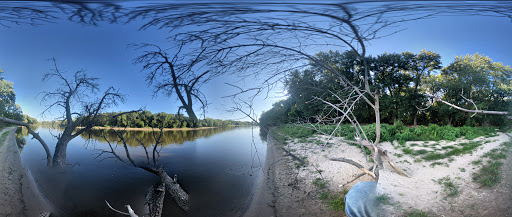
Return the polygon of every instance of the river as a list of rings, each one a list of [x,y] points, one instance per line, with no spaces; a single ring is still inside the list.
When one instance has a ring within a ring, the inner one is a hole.
[[[190,208],[188,212],[182,211],[168,193],[165,198],[163,216],[239,216],[250,202],[265,160],[266,144],[259,138],[259,128],[240,127],[238,128],[218,128],[198,130],[174,131],[164,131],[157,156],[160,165],[163,165],[167,173],[172,177],[176,174],[179,183],[190,196]],[[96,130],[89,134],[84,134],[72,140],[68,145],[66,162],[70,165],[59,169],[47,167],[44,150],[37,140],[30,140],[31,136],[25,136],[19,144],[23,165],[29,169],[41,190],[52,203],[66,216],[116,216],[105,203],[105,199],[115,208],[125,211],[125,205],[129,204],[136,212],[142,215],[145,195],[149,187],[159,180],[156,175],[118,160],[113,154],[105,152],[111,150],[103,135],[110,141],[114,150],[122,159],[127,159],[122,143],[116,144],[117,136],[111,132]],[[147,162],[146,152],[136,137],[147,146],[153,144],[158,135],[150,131],[129,131],[125,135],[131,157],[140,164]],[[53,152],[56,142],[56,136],[61,130],[50,128],[40,128],[36,130],[47,143]]]

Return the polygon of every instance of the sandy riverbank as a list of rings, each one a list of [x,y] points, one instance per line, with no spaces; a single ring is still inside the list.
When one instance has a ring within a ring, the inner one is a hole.
[[[302,169],[297,169],[294,160],[284,152],[281,145],[270,137],[267,137],[267,146],[266,161],[253,200],[244,216],[247,217],[272,216],[285,217],[298,217],[323,216],[327,217],[334,216],[339,216],[340,212],[334,211],[327,208],[326,204],[319,199],[319,193],[308,179],[301,178],[300,174]]]
[[[418,161],[419,157],[407,155],[395,144],[388,142],[381,143],[382,147],[389,151],[391,159],[411,177],[407,179],[396,174],[387,164],[381,173],[377,193],[389,195],[390,204],[381,206],[382,216],[401,216],[405,210],[419,209],[427,212],[432,216],[512,216],[512,150],[510,150],[502,168],[502,182],[491,188],[481,186],[472,180],[472,174],[479,169],[471,163],[476,160],[481,159],[484,154],[496,148],[511,138],[499,132],[496,136],[487,138],[481,137],[470,141],[463,139],[459,139],[453,142],[448,141],[430,142],[408,142],[415,150],[427,147],[438,150],[448,146],[455,146],[467,142],[479,142],[484,143],[470,154],[465,154],[438,161],[441,165],[432,166],[432,161]],[[318,178],[327,181],[326,189],[322,190],[340,194],[344,188],[348,190],[356,183],[360,181],[369,181],[373,179],[365,175],[351,182],[361,171],[349,164],[330,161],[329,157],[347,157],[365,166],[371,166],[366,161],[360,149],[342,142],[337,138],[331,139],[326,147],[321,145],[326,141],[326,137],[318,136],[309,139],[304,144],[297,140],[286,145],[286,149],[290,150],[296,155],[307,160],[307,165],[303,167],[297,167],[296,162],[282,151],[281,146],[277,145],[269,139],[266,164],[253,200],[245,215],[246,217],[263,216],[344,216],[341,212],[329,209],[327,204],[319,199],[321,190],[311,183]],[[445,177],[450,177],[459,188],[459,196],[447,198],[442,186],[435,181]],[[413,143],[420,143],[417,147]]]
[[[15,138],[15,127],[4,128],[0,135],[5,131],[9,131],[10,133],[6,140],[2,142],[0,149],[0,208],[0,216],[14,216],[18,217],[28,216],[33,217],[45,212],[53,212],[53,209],[51,205],[40,192],[29,171],[23,167]]]

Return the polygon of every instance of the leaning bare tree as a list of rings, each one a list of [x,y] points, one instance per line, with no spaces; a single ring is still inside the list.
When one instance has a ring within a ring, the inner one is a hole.
[[[43,81],[47,81],[54,80],[58,84],[56,89],[52,91],[43,92],[42,103],[49,103],[43,113],[49,112],[57,110],[62,115],[56,119],[61,120],[61,124],[64,128],[63,132],[55,136],[57,140],[53,157],[47,145],[40,136],[31,130],[29,125],[2,117],[3,121],[14,124],[27,127],[32,135],[41,142],[46,152],[48,165],[57,166],[64,166],[66,163],[66,155],[67,145],[71,140],[95,126],[95,121],[104,110],[111,106],[115,106],[120,102],[124,101],[124,97],[114,87],[110,87],[101,93],[97,78],[88,76],[84,70],[77,71],[71,76],[66,76],[65,72],[58,69],[56,60],[53,57],[52,61],[54,68],[43,76]],[[98,96],[100,97],[94,98],[90,96]]]
[[[163,168],[163,164],[159,162],[160,152],[162,147],[163,123],[162,124],[158,131],[153,129],[152,133],[155,144],[144,144],[138,137],[136,139],[144,150],[146,159],[142,160],[134,159],[130,153],[130,149],[124,136],[127,130],[117,130],[112,127],[109,131],[114,133],[118,137],[117,144],[113,144],[113,141],[109,141],[104,132],[102,135],[103,139],[108,143],[109,150],[101,150],[97,158],[104,157],[101,159],[114,158],[121,162],[129,164],[137,168],[142,169],[159,177],[160,181],[152,186],[146,195],[144,216],[156,217],[160,217],[162,214],[163,205],[166,191],[170,194],[177,203],[183,210],[187,211],[189,207],[189,196],[178,183],[176,174],[172,179]],[[129,205],[127,205],[128,213],[122,212],[111,207],[109,203],[106,202],[109,207],[115,211],[122,214],[132,216],[136,216],[131,209]],[[118,144],[122,146],[121,154],[118,153],[117,148]],[[125,158],[122,157],[124,154]]]

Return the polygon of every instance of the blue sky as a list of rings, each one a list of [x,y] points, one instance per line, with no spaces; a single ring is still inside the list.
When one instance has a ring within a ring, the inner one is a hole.
[[[138,53],[126,46],[131,43],[148,42],[163,45],[170,45],[166,39],[168,32],[161,30],[152,30],[138,31],[137,22],[128,25],[114,24],[102,24],[101,27],[85,26],[64,20],[54,24],[46,24],[36,27],[21,25],[13,25],[9,28],[0,26],[0,67],[4,72],[5,79],[13,82],[18,102],[25,113],[40,120],[53,118],[51,114],[45,117],[39,116],[45,107],[40,104],[41,95],[37,94],[46,90],[51,90],[54,84],[41,82],[42,75],[53,67],[48,58],[55,57],[61,70],[71,73],[84,68],[90,75],[101,78],[103,88],[112,85],[120,89],[128,97],[125,103],[111,110],[122,111],[137,109],[143,106],[154,113],[159,112],[176,113],[179,104],[174,98],[170,99],[164,96],[152,97],[152,90],[144,81],[145,75],[140,70],[140,66],[132,65],[132,61]],[[409,51],[417,53],[423,49],[435,51],[441,55],[444,67],[452,62],[455,56],[471,54],[478,52],[506,65],[512,65],[512,44],[509,39],[512,34],[512,24],[510,19],[490,17],[473,17],[451,16],[427,19],[411,22],[399,27],[407,29],[394,35],[372,41],[368,48],[368,54],[373,55],[384,53]],[[226,86],[222,80],[227,78],[220,78],[203,87],[210,104],[207,113],[207,117],[226,119],[243,117],[243,115],[227,113],[225,108],[231,106],[230,100],[221,97],[232,93],[236,90]],[[254,106],[258,116],[264,110],[268,110],[274,102],[284,97],[280,88],[267,99],[259,98]],[[59,111],[54,111],[52,115],[57,115]]]

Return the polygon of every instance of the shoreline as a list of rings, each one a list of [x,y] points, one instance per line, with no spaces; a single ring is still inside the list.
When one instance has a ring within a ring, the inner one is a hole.
[[[272,139],[270,135],[267,135],[267,147],[264,167],[263,167],[255,187],[253,196],[247,207],[244,208],[246,212],[241,216],[247,217],[270,216],[276,216],[275,202],[276,202],[274,193],[275,191],[274,175],[274,171],[275,164],[280,163],[276,159],[280,157],[275,154],[278,153]]]
[[[282,150],[281,144],[269,135],[267,135],[267,152],[265,166],[258,181],[258,185],[255,189],[254,197],[249,205],[247,210],[243,216],[246,217],[272,216],[277,217],[318,216],[331,217],[340,216],[341,213],[330,209],[319,198],[321,192],[316,189],[312,185],[310,180],[300,178],[299,174],[303,173],[304,167],[297,168],[296,160]]]
[[[0,190],[0,204],[2,208],[0,211],[0,215],[11,216],[38,216],[43,213],[52,213],[55,215],[57,211],[55,207],[49,202],[41,191],[28,169],[23,166],[20,154],[16,144],[15,135],[16,127],[9,127],[2,132],[9,131],[10,133],[6,140],[1,143],[3,144],[0,148],[0,172],[3,174],[0,178],[0,182],[3,186]]]
[[[99,126],[91,128],[94,130],[107,130],[111,129],[118,130],[137,131],[159,131],[159,129],[157,128],[135,128],[125,127],[127,128],[121,127],[97,127]],[[196,130],[211,129],[216,128],[220,128],[218,127],[200,127],[198,128],[163,128],[163,131],[179,131]],[[84,127],[77,127],[77,129],[81,129]]]

